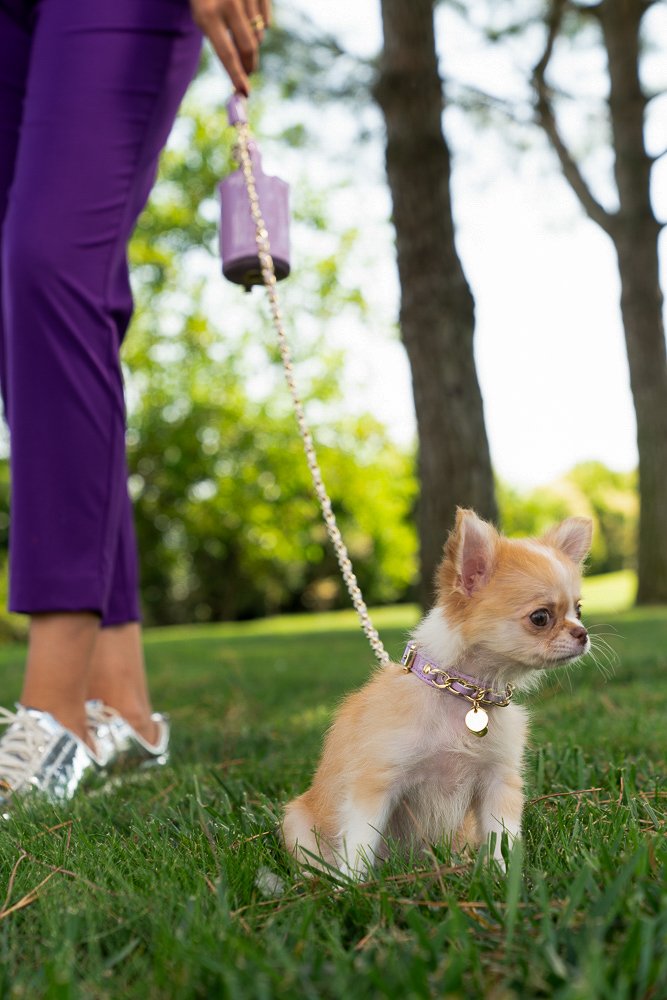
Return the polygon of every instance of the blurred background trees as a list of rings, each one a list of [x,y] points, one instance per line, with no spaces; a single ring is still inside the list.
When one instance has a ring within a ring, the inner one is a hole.
[[[130,407],[128,442],[130,474],[142,560],[142,595],[148,623],[160,623],[245,618],[288,610],[321,609],[345,605],[346,597],[317,507],[270,326],[259,304],[250,310],[254,329],[246,329],[248,310],[234,312],[234,303],[244,294],[216,278],[217,303],[207,302],[206,258],[218,261],[216,183],[229,167],[231,133],[219,101],[207,106],[195,95],[180,117],[180,133],[163,158],[160,183],[138,226],[131,246],[137,309],[133,332],[124,352]],[[287,314],[305,312],[311,322],[299,345],[308,352],[299,372],[300,390],[311,417],[324,477],[367,601],[384,602],[405,598],[416,576],[416,555],[412,524],[416,490],[410,453],[399,450],[373,415],[348,416],[342,406],[341,357],[326,344],[326,325],[340,310],[365,308],[358,289],[337,280],[355,233],[347,228],[337,234],[335,254],[309,257],[303,265],[308,277],[298,288],[298,308],[291,309],[289,285],[282,286]],[[326,210],[303,189],[295,194],[296,224],[307,234],[329,228]]]
[[[590,571],[605,572],[637,566],[639,505],[636,473],[612,471],[599,461],[581,463],[550,485],[523,490],[493,478],[473,349],[475,306],[457,251],[457,192],[451,182],[452,150],[442,123],[443,106],[475,121],[484,136],[501,132],[525,152],[539,139],[538,114],[563,164],[578,171],[579,199],[592,198],[586,160],[558,146],[562,110],[572,101],[558,58],[572,46],[602,54],[608,37],[600,21],[601,8],[637,12],[636,0],[607,0],[595,6],[522,0],[500,7],[478,0],[454,6],[498,47],[527,36],[526,103],[522,109],[470,85],[441,80],[431,0],[413,6],[384,0],[386,52],[378,62],[354,56],[283,1],[263,59],[266,79],[258,85],[251,107],[264,151],[278,149],[292,180],[296,265],[294,278],[280,286],[298,363],[298,381],[313,428],[326,481],[365,596],[372,603],[425,598],[455,504],[472,504],[511,534],[537,533],[568,513],[590,514],[596,525]],[[314,497],[262,300],[223,284],[218,263],[216,182],[231,168],[230,136],[223,105],[227,87],[206,59],[163,158],[158,182],[131,244],[136,313],[124,350],[129,414],[128,449],[142,563],[142,596],[148,624],[250,617],[284,611],[348,605]],[[642,146],[641,118],[648,99],[634,88],[632,147],[617,148],[618,129],[608,129],[610,170],[622,155],[638,157],[642,184],[602,207],[609,192],[596,198],[601,216],[624,243],[623,259],[640,285],[623,303],[626,332],[638,320],[637,295],[651,316],[650,351],[640,364],[654,381],[639,431],[642,495],[639,598],[665,600],[664,592],[640,583],[657,578],[667,507],[650,483],[667,475],[666,437],[656,416],[650,448],[642,430],[666,403],[659,386],[665,353],[656,244],[659,228],[647,193],[652,161]],[[381,149],[385,139],[401,289],[400,331],[412,366],[419,443],[399,444],[377,417],[363,408],[363,384],[383,382],[384,372],[370,360],[364,372],[354,371],[331,332],[348,318],[362,323],[369,340],[396,336],[390,321],[377,320],[377,298],[370,302],[359,272],[389,245],[361,250],[365,220],[356,187],[365,168],[366,150]],[[7,464],[0,461],[0,556],[7,558]],[[346,130],[336,163],[323,143],[319,117]],[[616,45],[635,68],[643,50],[635,33]],[[496,375],[520,409],[521,388],[500,371]],[[647,256],[633,252],[641,225],[651,232]],[[548,427],[543,436],[562,434],[560,427]],[[585,392],[574,377],[571,391]]]

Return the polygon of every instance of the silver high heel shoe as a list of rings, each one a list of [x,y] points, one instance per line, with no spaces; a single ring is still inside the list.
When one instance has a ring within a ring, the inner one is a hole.
[[[14,713],[0,707],[0,724],[8,727],[0,740],[0,809],[9,806],[15,796],[38,793],[53,803],[67,802],[81,786],[92,782],[101,772],[102,762],[84,742],[63,726],[50,713],[18,704]]]
[[[158,738],[155,744],[148,743],[120,714],[100,700],[91,700],[85,703],[88,726],[96,746],[101,765],[108,774],[130,769],[162,766],[167,763],[169,756],[170,724],[167,716],[155,712],[151,717],[158,729]]]

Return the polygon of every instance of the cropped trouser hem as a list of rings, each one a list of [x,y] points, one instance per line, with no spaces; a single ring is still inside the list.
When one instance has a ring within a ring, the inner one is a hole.
[[[112,610],[106,610],[110,601],[104,596],[102,580],[93,576],[84,574],[79,576],[56,577],[32,576],[24,581],[19,578],[12,578],[9,605],[10,611],[23,614],[86,612],[99,615],[103,626],[118,625],[142,619],[137,601],[129,600],[124,607],[120,606],[117,597]]]

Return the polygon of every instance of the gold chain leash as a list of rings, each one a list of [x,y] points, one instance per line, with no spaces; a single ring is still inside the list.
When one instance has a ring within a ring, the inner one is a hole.
[[[317,498],[320,504],[326,528],[337,558],[341,573],[362,628],[380,664],[388,663],[390,658],[371,620],[354,572],[351,560],[336,521],[331,502],[326,490],[317,459],[313,439],[306,420],[304,410],[294,379],[292,358],[285,330],[276,287],[277,281],[265,222],[261,213],[249,148],[250,130],[248,123],[237,122],[237,152],[246,187],[252,219],[255,225],[256,241],[262,276],[268,297],[287,384],[293,403],[299,430]]]

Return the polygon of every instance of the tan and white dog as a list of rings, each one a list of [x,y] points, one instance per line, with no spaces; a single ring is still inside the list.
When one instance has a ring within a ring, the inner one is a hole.
[[[502,865],[501,834],[506,831],[510,841],[520,835],[523,802],[522,763],[527,727],[527,709],[512,703],[513,691],[531,687],[545,670],[571,663],[589,651],[590,640],[581,620],[580,587],[581,567],[591,544],[592,524],[588,518],[568,518],[537,539],[507,539],[470,510],[459,510],[437,574],[437,603],[415,629],[402,662],[380,667],[367,684],[345,699],[327,735],[324,750],[311,787],[287,806],[283,826],[284,844],[303,864],[329,864],[361,878],[376,859],[384,856],[389,839],[417,845],[435,843],[447,837],[483,842],[496,833],[494,855]]]

